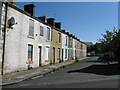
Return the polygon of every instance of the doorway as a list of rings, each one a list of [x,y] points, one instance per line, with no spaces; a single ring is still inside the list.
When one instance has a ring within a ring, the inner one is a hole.
[[[63,59],[64,55],[64,49],[62,49],[62,63],[64,59],[64,57]]]
[[[55,47],[53,47],[53,64],[55,64]]]
[[[38,49],[38,56],[39,66],[41,66],[41,48],[43,47],[39,46]]]

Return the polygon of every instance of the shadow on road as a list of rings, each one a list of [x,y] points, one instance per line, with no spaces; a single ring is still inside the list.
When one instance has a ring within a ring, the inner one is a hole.
[[[67,72],[70,73],[89,73],[101,75],[120,75],[119,70],[119,65],[117,64],[109,64],[111,65],[106,64],[102,65],[103,64],[95,64],[97,65],[92,65],[88,67],[82,69],[72,70]]]

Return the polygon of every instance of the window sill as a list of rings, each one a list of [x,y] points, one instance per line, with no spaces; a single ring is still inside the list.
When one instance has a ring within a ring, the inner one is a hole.
[[[36,39],[32,36],[27,36],[27,38]]]
[[[67,46],[67,44],[64,45]]]
[[[49,60],[45,60],[45,62],[49,62],[51,60],[47,59]]]
[[[61,43],[57,42],[57,43],[61,45]]]
[[[50,42],[50,40],[46,40],[46,42]]]
[[[32,61],[28,62],[30,61],[26,61],[26,64],[32,64],[34,62]]]

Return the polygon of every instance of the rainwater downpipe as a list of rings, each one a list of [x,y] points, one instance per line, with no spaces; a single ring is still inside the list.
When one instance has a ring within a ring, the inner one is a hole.
[[[8,5],[7,1],[5,4],[5,15],[4,28],[3,33],[4,31],[3,36],[3,48],[2,61],[2,66],[1,75],[5,74],[4,73],[4,66],[5,54],[5,46],[6,40],[5,42],[6,38],[6,29],[7,17]]]

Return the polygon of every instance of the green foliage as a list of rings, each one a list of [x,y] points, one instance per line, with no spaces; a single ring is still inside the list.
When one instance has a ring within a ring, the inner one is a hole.
[[[113,31],[110,31],[106,30],[106,33],[101,35],[104,37],[97,40],[101,43],[101,47],[103,48],[100,48],[108,51],[111,51],[112,50],[111,43],[116,36],[117,36],[118,32],[114,27]]]
[[[76,56],[75,61],[75,62],[79,62],[78,58]]]
[[[98,39],[98,42],[100,42],[95,44],[95,49],[98,50],[104,51],[104,53],[113,52],[114,52],[115,56],[120,57],[120,30],[116,30],[114,27],[113,31],[110,31],[106,30],[105,34],[102,34],[103,38]]]

